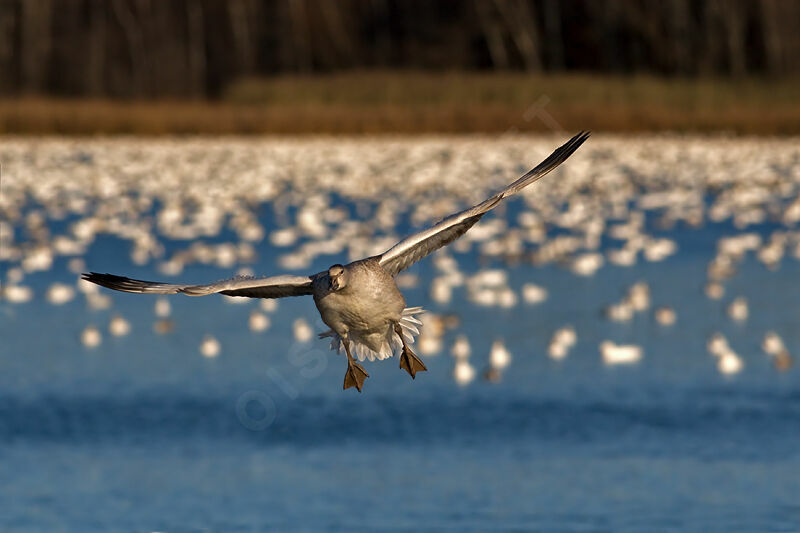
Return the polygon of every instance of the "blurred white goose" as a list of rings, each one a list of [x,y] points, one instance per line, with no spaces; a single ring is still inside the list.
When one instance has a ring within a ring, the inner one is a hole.
[[[512,358],[511,354],[501,339],[497,339],[492,344],[490,352],[490,359],[489,359],[491,367],[501,371],[506,369],[511,362]]]
[[[719,354],[718,358],[717,367],[719,372],[725,375],[731,375],[739,373],[743,368],[744,364],[740,356],[731,350],[729,349]]]
[[[767,355],[773,358],[773,363],[776,368],[781,371],[787,371],[793,364],[793,360],[780,336],[773,331],[769,331],[765,335],[764,339],[762,343],[762,348]]]
[[[747,320],[749,314],[748,301],[743,297],[737,297],[729,306],[727,311],[730,318],[738,322],[741,322]]]
[[[505,198],[515,194],[555,169],[576,151],[589,136],[589,132],[581,132],[557,149],[541,163],[501,191],[475,206],[454,214],[425,230],[405,238],[383,254],[352,262],[346,265],[336,264],[325,271],[309,276],[284,275],[264,278],[238,277],[205,285],[184,285],[144,281],[108,274],[90,273],[82,275],[83,279],[118,291],[151,294],[169,294],[180,293],[197,296],[219,293],[224,295],[260,298],[278,298],[292,296],[312,295],[322,319],[331,329],[319,336],[332,338],[331,347],[338,352],[344,347],[348,363],[343,388],[356,387],[360,392],[368,373],[355,360],[353,353],[361,360],[388,359],[396,349],[400,350],[400,366],[414,378],[417,372],[426,370],[425,365],[409,347],[419,332],[418,327],[421,323],[415,316],[423,311],[420,307],[408,307],[393,278],[399,273],[436,250],[450,243],[465,233]]]
[[[549,357],[555,360],[560,360],[566,357],[570,349],[574,346],[577,341],[577,334],[573,326],[569,325],[555,331],[548,347],[548,353]]]
[[[712,356],[717,358],[717,368],[719,372],[725,375],[730,375],[738,373],[742,370],[744,365],[742,360],[731,348],[726,339],[721,333],[717,332],[709,339],[707,346],[708,351]]]
[[[129,334],[131,329],[130,323],[123,317],[119,315],[114,315],[111,319],[109,323],[109,331],[112,335],[117,336],[124,336]]]
[[[637,363],[642,359],[643,353],[641,347],[634,345],[619,345],[607,340],[600,343],[600,349],[603,361],[606,365],[614,365],[633,364]]]

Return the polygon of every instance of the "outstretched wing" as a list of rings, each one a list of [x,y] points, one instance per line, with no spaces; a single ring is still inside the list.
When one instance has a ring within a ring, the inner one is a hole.
[[[218,293],[233,296],[240,296],[256,298],[276,298],[307,295],[312,294],[312,278],[305,276],[284,275],[264,278],[242,277],[236,277],[205,285],[184,285],[145,281],[109,274],[101,274],[92,272],[82,274],[82,279],[112,289],[124,292],[148,294],[172,294],[181,293],[193,296],[201,296]]]
[[[504,198],[515,194],[524,188],[547,174],[558,166],[574,153],[589,136],[590,132],[581,132],[557,149],[546,159],[504,189],[478,205],[449,216],[432,227],[406,238],[378,257],[378,261],[385,270],[394,275],[438,249],[450,243],[465,233]]]

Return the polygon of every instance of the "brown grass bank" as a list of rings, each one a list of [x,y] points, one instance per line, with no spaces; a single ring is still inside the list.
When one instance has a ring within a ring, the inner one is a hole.
[[[774,135],[800,134],[800,80],[741,79],[737,80],[702,80],[578,75],[536,76],[513,74],[386,72],[243,80],[229,87],[221,101],[144,101],[74,100],[39,98],[0,101],[0,133],[81,135],[106,134],[160,135],[175,134],[373,134],[545,132],[555,129],[624,133],[656,131]]]

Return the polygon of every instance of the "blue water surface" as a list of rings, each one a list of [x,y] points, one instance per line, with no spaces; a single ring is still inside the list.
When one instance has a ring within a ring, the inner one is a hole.
[[[503,337],[514,359],[500,384],[478,380],[464,388],[452,382],[453,359],[446,352],[426,359],[429,370],[412,381],[393,360],[366,365],[371,375],[362,394],[341,388],[346,363],[321,341],[298,343],[291,335],[293,320],[304,316],[318,332],[324,329],[310,298],[281,300],[266,334],[247,329],[248,313],[259,304],[229,305],[217,297],[171,299],[175,331],[163,336],[153,332],[153,298],[115,293],[111,311],[89,311],[81,297],[63,306],[51,306],[40,297],[26,304],[0,304],[0,530],[20,532],[459,531],[800,531],[800,383],[796,369],[779,374],[759,347],[766,330],[777,330],[792,353],[800,353],[800,266],[789,258],[774,272],[749,257],[727,287],[723,301],[708,300],[701,290],[717,238],[736,232],[724,223],[697,228],[678,227],[658,233],[676,239],[680,252],[661,263],[640,263],[634,268],[604,267],[593,277],[581,278],[558,266],[535,267],[525,262],[508,267],[513,289],[532,281],[550,290],[547,302],[504,309],[476,307],[460,289],[449,304],[432,303],[426,289],[435,272],[430,259],[411,269],[423,283],[405,292],[409,304],[460,316],[461,325],[445,335],[448,347],[458,333],[470,337],[475,367],[484,369],[492,340]],[[660,327],[647,312],[622,325],[605,320],[600,312],[639,279],[650,283],[654,305],[673,305],[679,320],[672,328]],[[135,266],[128,260],[129,244],[113,237],[100,237],[85,256],[88,269],[150,279],[164,278],[151,266]],[[730,378],[719,374],[704,345],[713,332],[722,331],[746,363],[743,372]],[[604,367],[597,346],[604,339],[641,345],[646,353],[640,365]],[[564,361],[554,362],[545,355],[552,331],[569,323],[576,327],[579,342]],[[75,282],[61,258],[52,270],[25,279],[40,295],[52,281]],[[736,295],[749,298],[751,317],[743,324],[732,323],[723,310]],[[232,274],[209,266],[188,266],[180,279],[202,282]],[[128,337],[111,338],[105,328],[113,312],[125,315],[134,328]],[[265,241],[260,245],[256,273],[275,273],[277,250]],[[219,338],[222,355],[213,359],[201,357],[197,347],[206,332]],[[105,333],[101,347],[83,348],[79,333],[91,322]],[[487,265],[474,253],[455,254],[463,271],[472,273]],[[262,206],[262,221],[270,231],[275,225],[270,206]],[[315,272],[344,257],[319,258],[310,270]],[[188,243],[166,241],[168,254]],[[774,228],[767,224],[754,229],[766,237]]]

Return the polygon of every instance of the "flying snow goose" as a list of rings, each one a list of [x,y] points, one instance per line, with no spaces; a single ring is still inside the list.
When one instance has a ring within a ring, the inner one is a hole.
[[[347,368],[344,380],[344,389],[355,387],[361,392],[364,381],[369,375],[355,359],[382,360],[391,357],[396,350],[400,350],[400,366],[414,378],[417,372],[427,370],[424,364],[408,345],[414,342],[421,322],[415,316],[422,312],[422,307],[406,307],[406,302],[395,281],[395,276],[416,262],[460,237],[506,197],[513,195],[546,175],[570,157],[589,137],[589,132],[581,132],[557,149],[541,163],[501,191],[475,206],[449,216],[431,227],[403,239],[383,254],[355,261],[345,265],[335,264],[325,271],[309,276],[284,275],[260,278],[240,276],[206,285],[189,285],[142,281],[110,274],[84,273],[81,278],[102,286],[124,292],[150,294],[168,294],[181,293],[193,296],[216,294],[257,298],[276,298],[311,295],[324,323],[332,328],[319,336],[332,338],[331,348],[339,352],[343,348],[347,356]]]

